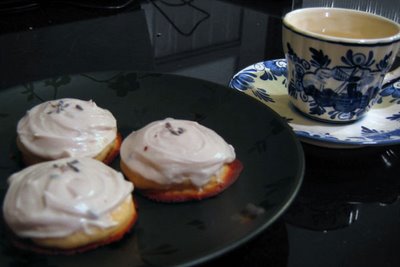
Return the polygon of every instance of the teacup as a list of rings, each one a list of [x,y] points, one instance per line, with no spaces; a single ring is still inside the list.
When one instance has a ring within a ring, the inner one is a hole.
[[[305,8],[293,11],[285,15],[283,22],[283,46],[288,66],[288,78],[287,85],[291,103],[303,113],[312,118],[329,122],[351,122],[363,117],[377,100],[385,75],[389,70],[395,59],[400,47],[400,25],[395,22],[380,16],[360,11],[337,8]]]

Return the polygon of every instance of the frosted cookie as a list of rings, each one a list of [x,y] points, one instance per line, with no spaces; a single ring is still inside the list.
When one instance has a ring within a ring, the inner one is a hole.
[[[108,164],[118,155],[121,142],[121,137],[117,130],[117,124],[116,120],[109,110],[100,108],[92,101],[86,101],[68,98],[45,102],[38,105],[27,111],[26,115],[19,120],[17,127],[17,145],[22,154],[22,158],[25,164],[30,165],[40,162],[62,158],[79,156],[80,157],[91,157]]]
[[[89,158],[67,158],[53,161],[48,161],[30,166],[10,176],[8,180],[9,186],[3,204],[4,219],[11,233],[12,240],[17,246],[39,252],[54,253],[71,253],[80,252],[119,240],[124,234],[130,230],[138,217],[132,197],[133,185],[124,179],[123,175],[99,161]]]
[[[233,147],[225,142],[223,138],[214,131],[203,126],[193,121],[181,120],[168,119],[152,122],[141,129],[132,133],[123,140],[121,147],[121,169],[125,176],[134,183],[137,190],[145,196],[156,201],[169,202],[180,202],[192,200],[199,200],[219,194],[234,182],[242,169],[242,164],[235,157],[235,152]]]

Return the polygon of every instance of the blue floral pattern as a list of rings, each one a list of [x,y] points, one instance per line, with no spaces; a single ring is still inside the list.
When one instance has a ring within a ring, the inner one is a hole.
[[[393,121],[399,121],[400,123],[400,112],[396,113],[398,114],[394,114],[390,116],[386,117],[386,119]]]
[[[350,48],[341,59],[342,65],[332,67],[330,58],[321,50],[310,48],[311,56],[311,60],[307,61],[296,55],[288,42],[288,58],[295,66],[291,73],[288,89],[289,96],[309,104],[310,114],[319,116],[327,114],[331,120],[348,121],[356,119],[362,116],[370,108],[380,89],[380,85],[383,78],[382,72],[389,68],[389,60],[392,56],[392,51],[379,60],[374,57],[374,53],[370,50],[368,54],[355,53]]]
[[[367,140],[371,140],[375,141],[386,140],[395,137],[400,137],[400,128],[392,130],[387,131],[381,130],[371,129],[364,126],[362,126],[362,134]]]
[[[380,92],[380,98],[376,105],[378,110],[387,110],[379,116],[376,122],[365,119],[360,120],[355,123],[344,125],[339,124],[337,125],[327,124],[308,119],[290,107],[286,86],[287,78],[286,62],[283,58],[278,60],[271,60],[254,64],[241,71],[233,77],[229,85],[233,88],[251,95],[271,108],[280,114],[293,129],[297,136],[303,140],[309,140],[316,144],[329,144],[330,147],[335,146],[352,146],[369,145],[392,144],[400,143],[400,82],[389,85]],[[296,71],[303,74],[305,70],[309,70],[317,63],[313,61],[311,62],[302,61],[300,66]],[[344,60],[352,60],[353,63],[368,62],[368,57],[353,56],[349,57],[344,57]],[[319,62],[325,64],[329,64],[329,59],[322,54],[319,54]],[[382,63],[377,64],[382,68],[386,65]],[[336,114],[336,116],[343,116],[346,114]],[[382,124],[383,119],[388,122]],[[372,109],[371,114],[375,113]]]
[[[332,141],[338,141],[338,138],[334,136],[333,136],[329,133],[314,133],[306,131],[297,131],[296,133],[301,136],[314,139],[322,139]]]
[[[245,91],[251,88],[252,83],[256,82],[255,81],[255,77],[256,79],[257,77],[256,73],[255,75],[256,69],[249,69],[240,73],[231,80],[229,86],[236,89],[241,91]]]
[[[260,76],[260,79],[265,80],[275,80],[279,79],[277,78],[282,76],[287,77],[287,65],[286,60],[280,59],[276,60],[266,61],[262,63],[265,67],[264,74]]]
[[[242,91],[250,90],[254,96],[261,100],[268,102],[275,102],[268,93],[266,89],[258,87],[253,86],[256,78],[260,79],[264,81],[272,80],[276,81],[278,78],[282,77],[286,78],[287,71],[286,70],[287,65],[286,61],[282,59],[277,59],[279,60],[266,61],[261,64],[254,64],[253,67],[244,70],[233,77],[229,84],[230,87]],[[285,84],[286,80],[285,78],[281,83]],[[260,72],[260,75],[256,75],[255,72]]]
[[[383,97],[391,96],[393,99],[390,100],[391,103],[400,104],[400,81],[398,82],[396,82],[385,87],[383,89],[380,93],[380,97],[378,101],[378,103],[382,103]]]

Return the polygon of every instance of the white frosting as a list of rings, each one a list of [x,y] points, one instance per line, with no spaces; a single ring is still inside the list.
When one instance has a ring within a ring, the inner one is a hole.
[[[84,231],[90,234],[90,227],[94,226],[105,228],[115,225],[109,213],[131,196],[133,185],[124,179],[123,175],[99,161],[89,158],[67,158],[33,165],[18,172],[9,177],[9,187],[4,200],[3,208],[4,218],[9,226],[18,236],[30,238],[63,237],[78,231]]]
[[[17,126],[17,131],[20,141],[27,149],[35,154],[45,158],[54,159],[78,156],[95,157],[109,144],[116,138],[117,130],[117,125],[116,120],[109,111],[98,107],[93,101],[86,101],[75,99],[67,98],[45,102],[30,109],[26,114],[19,122]]]
[[[152,122],[143,128],[130,134],[123,142],[121,146],[121,158],[126,165],[131,169],[147,179],[151,180],[160,184],[174,184],[183,182],[189,180],[196,186],[200,187],[209,182],[210,178],[218,172],[224,164],[232,162],[235,158],[235,152],[233,147],[225,142],[222,137],[212,130],[205,127],[193,121],[181,120],[168,119]]]

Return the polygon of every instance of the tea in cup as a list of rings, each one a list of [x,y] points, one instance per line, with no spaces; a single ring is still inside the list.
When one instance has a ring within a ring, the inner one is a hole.
[[[400,47],[400,25],[395,22],[380,16],[356,10],[337,8],[306,8],[293,11],[285,15],[283,22],[283,46],[287,62],[288,74],[287,84],[290,101],[302,113],[314,119],[330,122],[350,122],[355,121],[363,117],[377,100],[386,74],[389,70],[397,55]]]

